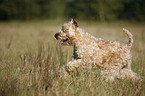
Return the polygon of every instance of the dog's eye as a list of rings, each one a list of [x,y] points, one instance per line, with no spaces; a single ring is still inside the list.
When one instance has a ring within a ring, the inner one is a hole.
[[[68,31],[66,30],[62,30],[63,33],[66,33]]]

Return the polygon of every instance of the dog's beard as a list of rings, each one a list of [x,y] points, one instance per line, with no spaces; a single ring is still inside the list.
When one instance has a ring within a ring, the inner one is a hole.
[[[67,41],[69,40],[68,36],[67,38],[61,40],[59,44],[60,45],[67,45]]]

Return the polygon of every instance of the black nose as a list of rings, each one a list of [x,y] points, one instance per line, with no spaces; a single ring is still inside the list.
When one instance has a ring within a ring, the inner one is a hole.
[[[58,35],[60,34],[57,33],[53,36],[57,39],[58,39]]]

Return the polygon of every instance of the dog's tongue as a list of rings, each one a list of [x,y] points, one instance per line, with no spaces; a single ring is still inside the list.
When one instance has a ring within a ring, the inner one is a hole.
[[[65,42],[62,41],[60,41],[59,45],[61,45]]]

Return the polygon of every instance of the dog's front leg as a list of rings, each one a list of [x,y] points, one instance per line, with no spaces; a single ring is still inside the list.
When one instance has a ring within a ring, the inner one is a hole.
[[[82,62],[82,60],[81,59],[78,59],[68,62],[66,66],[65,65],[65,69],[68,73],[72,72],[77,68],[81,66]]]

